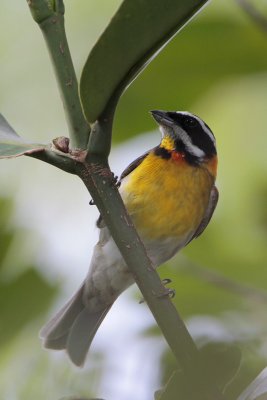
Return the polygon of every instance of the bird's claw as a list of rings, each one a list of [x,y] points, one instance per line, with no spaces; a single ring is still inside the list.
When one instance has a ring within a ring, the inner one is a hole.
[[[164,292],[158,295],[159,298],[165,297],[167,296],[172,299],[174,298],[176,293],[175,289],[167,288],[165,288]]]
[[[89,202],[89,205],[95,205],[95,204],[92,198]]]
[[[118,176],[113,173],[112,172],[113,177],[112,175],[112,183],[115,187],[119,188],[121,184],[121,183]]]
[[[164,286],[172,282],[173,281],[169,278],[166,278],[162,280],[162,283]]]
[[[163,297],[167,296],[172,299],[173,298],[174,298],[176,293],[174,289],[168,288],[165,287],[165,288],[164,292],[158,295],[158,297]],[[162,280],[162,284],[165,286],[171,283],[172,281],[171,279],[167,278],[166,278]]]
[[[171,298],[171,299],[175,297],[176,292],[175,289],[167,288],[165,287],[164,291],[160,294],[156,296],[159,297],[159,298],[167,296]],[[162,280],[162,283],[164,286],[172,282],[172,280],[168,278],[166,278]],[[143,297],[139,302],[139,304],[141,304],[145,303],[145,301]]]

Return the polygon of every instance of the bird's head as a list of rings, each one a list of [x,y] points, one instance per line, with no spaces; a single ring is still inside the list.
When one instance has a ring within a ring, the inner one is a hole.
[[[216,143],[215,138],[211,130],[205,122],[195,115],[184,111],[170,112],[159,110],[155,110],[150,112],[160,127],[162,134],[162,140],[160,146],[169,151],[175,151],[179,153],[183,153],[186,160],[191,164],[198,165],[205,161],[213,158],[217,154],[216,149]]]

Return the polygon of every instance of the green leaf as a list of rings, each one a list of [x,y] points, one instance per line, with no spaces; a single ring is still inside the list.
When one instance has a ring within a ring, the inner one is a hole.
[[[193,110],[197,113],[201,112],[206,119],[213,118],[214,113],[205,102],[206,96],[216,96],[214,89],[217,85],[226,85],[231,88],[238,77],[240,88],[244,86],[240,79],[247,77],[249,80],[255,73],[258,78],[264,79],[263,71],[267,70],[267,43],[266,36],[261,34],[253,24],[239,22],[240,15],[237,11],[235,2],[226,2],[231,18],[226,18],[224,13],[214,14],[217,2],[213,2],[207,9],[176,37],[142,74],[122,97],[118,109],[118,113],[115,123],[113,140],[122,141],[139,133],[155,129],[155,125],[147,110],[163,106],[170,110]],[[227,105],[227,94],[218,96],[222,107],[224,100]],[[256,96],[256,103],[260,104],[260,99]],[[259,87],[254,85],[256,94]],[[129,124],[129,114],[132,118]],[[213,51],[219,47],[220,51]],[[217,127],[213,123],[212,128]],[[247,102],[251,99],[249,95]],[[263,87],[267,86],[263,82]],[[215,100],[215,104],[219,102]]]
[[[8,341],[14,337],[28,323],[41,315],[49,306],[56,292],[56,287],[49,285],[41,275],[32,266],[28,270],[10,282],[0,282],[0,324],[1,328],[0,333],[0,347],[5,346]]]
[[[34,143],[30,143],[22,139],[14,130],[9,124],[4,117],[0,113],[0,158],[5,158],[16,157],[22,155],[30,154],[41,151],[48,147],[44,145]]]
[[[206,380],[207,384],[211,383],[215,385],[221,393],[226,385],[233,379],[237,372],[240,365],[241,357],[240,349],[236,346],[231,344],[219,343],[212,342],[207,344],[200,349],[200,358],[201,364],[205,370]],[[194,378],[192,378],[192,382],[187,380],[187,377],[180,371],[174,371],[164,388],[155,393],[155,400],[180,400],[178,399],[186,400],[199,399],[200,397],[198,392],[196,391],[198,387],[194,385]],[[205,384],[203,384],[203,388],[205,388]]]
[[[81,99],[85,115],[89,122],[94,122],[104,111],[110,100],[116,101],[122,92],[163,47],[189,20],[208,0],[125,0],[122,4],[106,29],[90,53],[83,70],[81,78],[80,91]]]
[[[202,385],[202,389],[203,390],[199,389],[199,384],[196,385],[195,378],[191,376],[186,375],[181,371],[175,370],[172,374],[165,386],[162,389],[155,392],[154,397],[155,400],[202,400],[207,398],[206,394],[210,389],[204,384]],[[208,383],[209,387],[214,382],[210,380],[210,384]]]
[[[264,369],[256,378],[246,389],[238,398],[237,400],[266,400],[267,398],[267,368],[264,368]]]
[[[164,388],[155,392],[154,397],[155,400],[191,400],[193,399],[192,394],[193,393],[188,393],[187,389],[188,385],[185,381],[185,378],[181,371],[176,370],[173,373]],[[193,384],[192,387],[193,389]]]
[[[223,391],[227,384],[233,379],[237,372],[239,368],[241,360],[241,353],[240,348],[232,344],[211,342],[208,343],[200,349],[200,352],[202,364],[205,368],[210,381],[215,383],[219,390]]]

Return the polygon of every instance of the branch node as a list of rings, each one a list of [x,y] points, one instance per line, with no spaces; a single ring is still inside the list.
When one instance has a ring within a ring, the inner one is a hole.
[[[69,138],[61,136],[62,137],[54,138],[52,142],[56,149],[64,153],[69,153]]]
[[[70,148],[69,153],[72,159],[80,163],[84,163],[86,159],[87,155],[87,150],[76,149],[72,150]]]

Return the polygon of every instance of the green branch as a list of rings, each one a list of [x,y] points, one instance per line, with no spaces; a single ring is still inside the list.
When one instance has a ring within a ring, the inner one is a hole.
[[[101,159],[107,160],[110,152],[111,146],[112,134],[112,130],[114,115],[117,103],[117,97],[113,97],[111,101],[108,104],[102,115],[95,123],[92,127],[91,135],[90,136],[88,146],[88,157],[92,157],[92,155],[98,156]]]
[[[27,154],[27,156],[38,159],[49,164],[54,166],[64,171],[72,174],[76,174],[75,170],[75,166],[74,162],[72,158],[68,157],[64,154],[56,153],[55,151],[51,150],[44,150],[39,152],[35,152],[31,154]]]
[[[78,90],[77,80],[66,36],[64,24],[64,6],[61,0],[50,1],[40,0],[28,0],[28,4],[34,19],[38,24],[44,36],[49,52],[57,80],[69,128],[70,142],[71,148],[75,148],[86,149],[90,131],[90,128],[85,119],[81,108]]]

